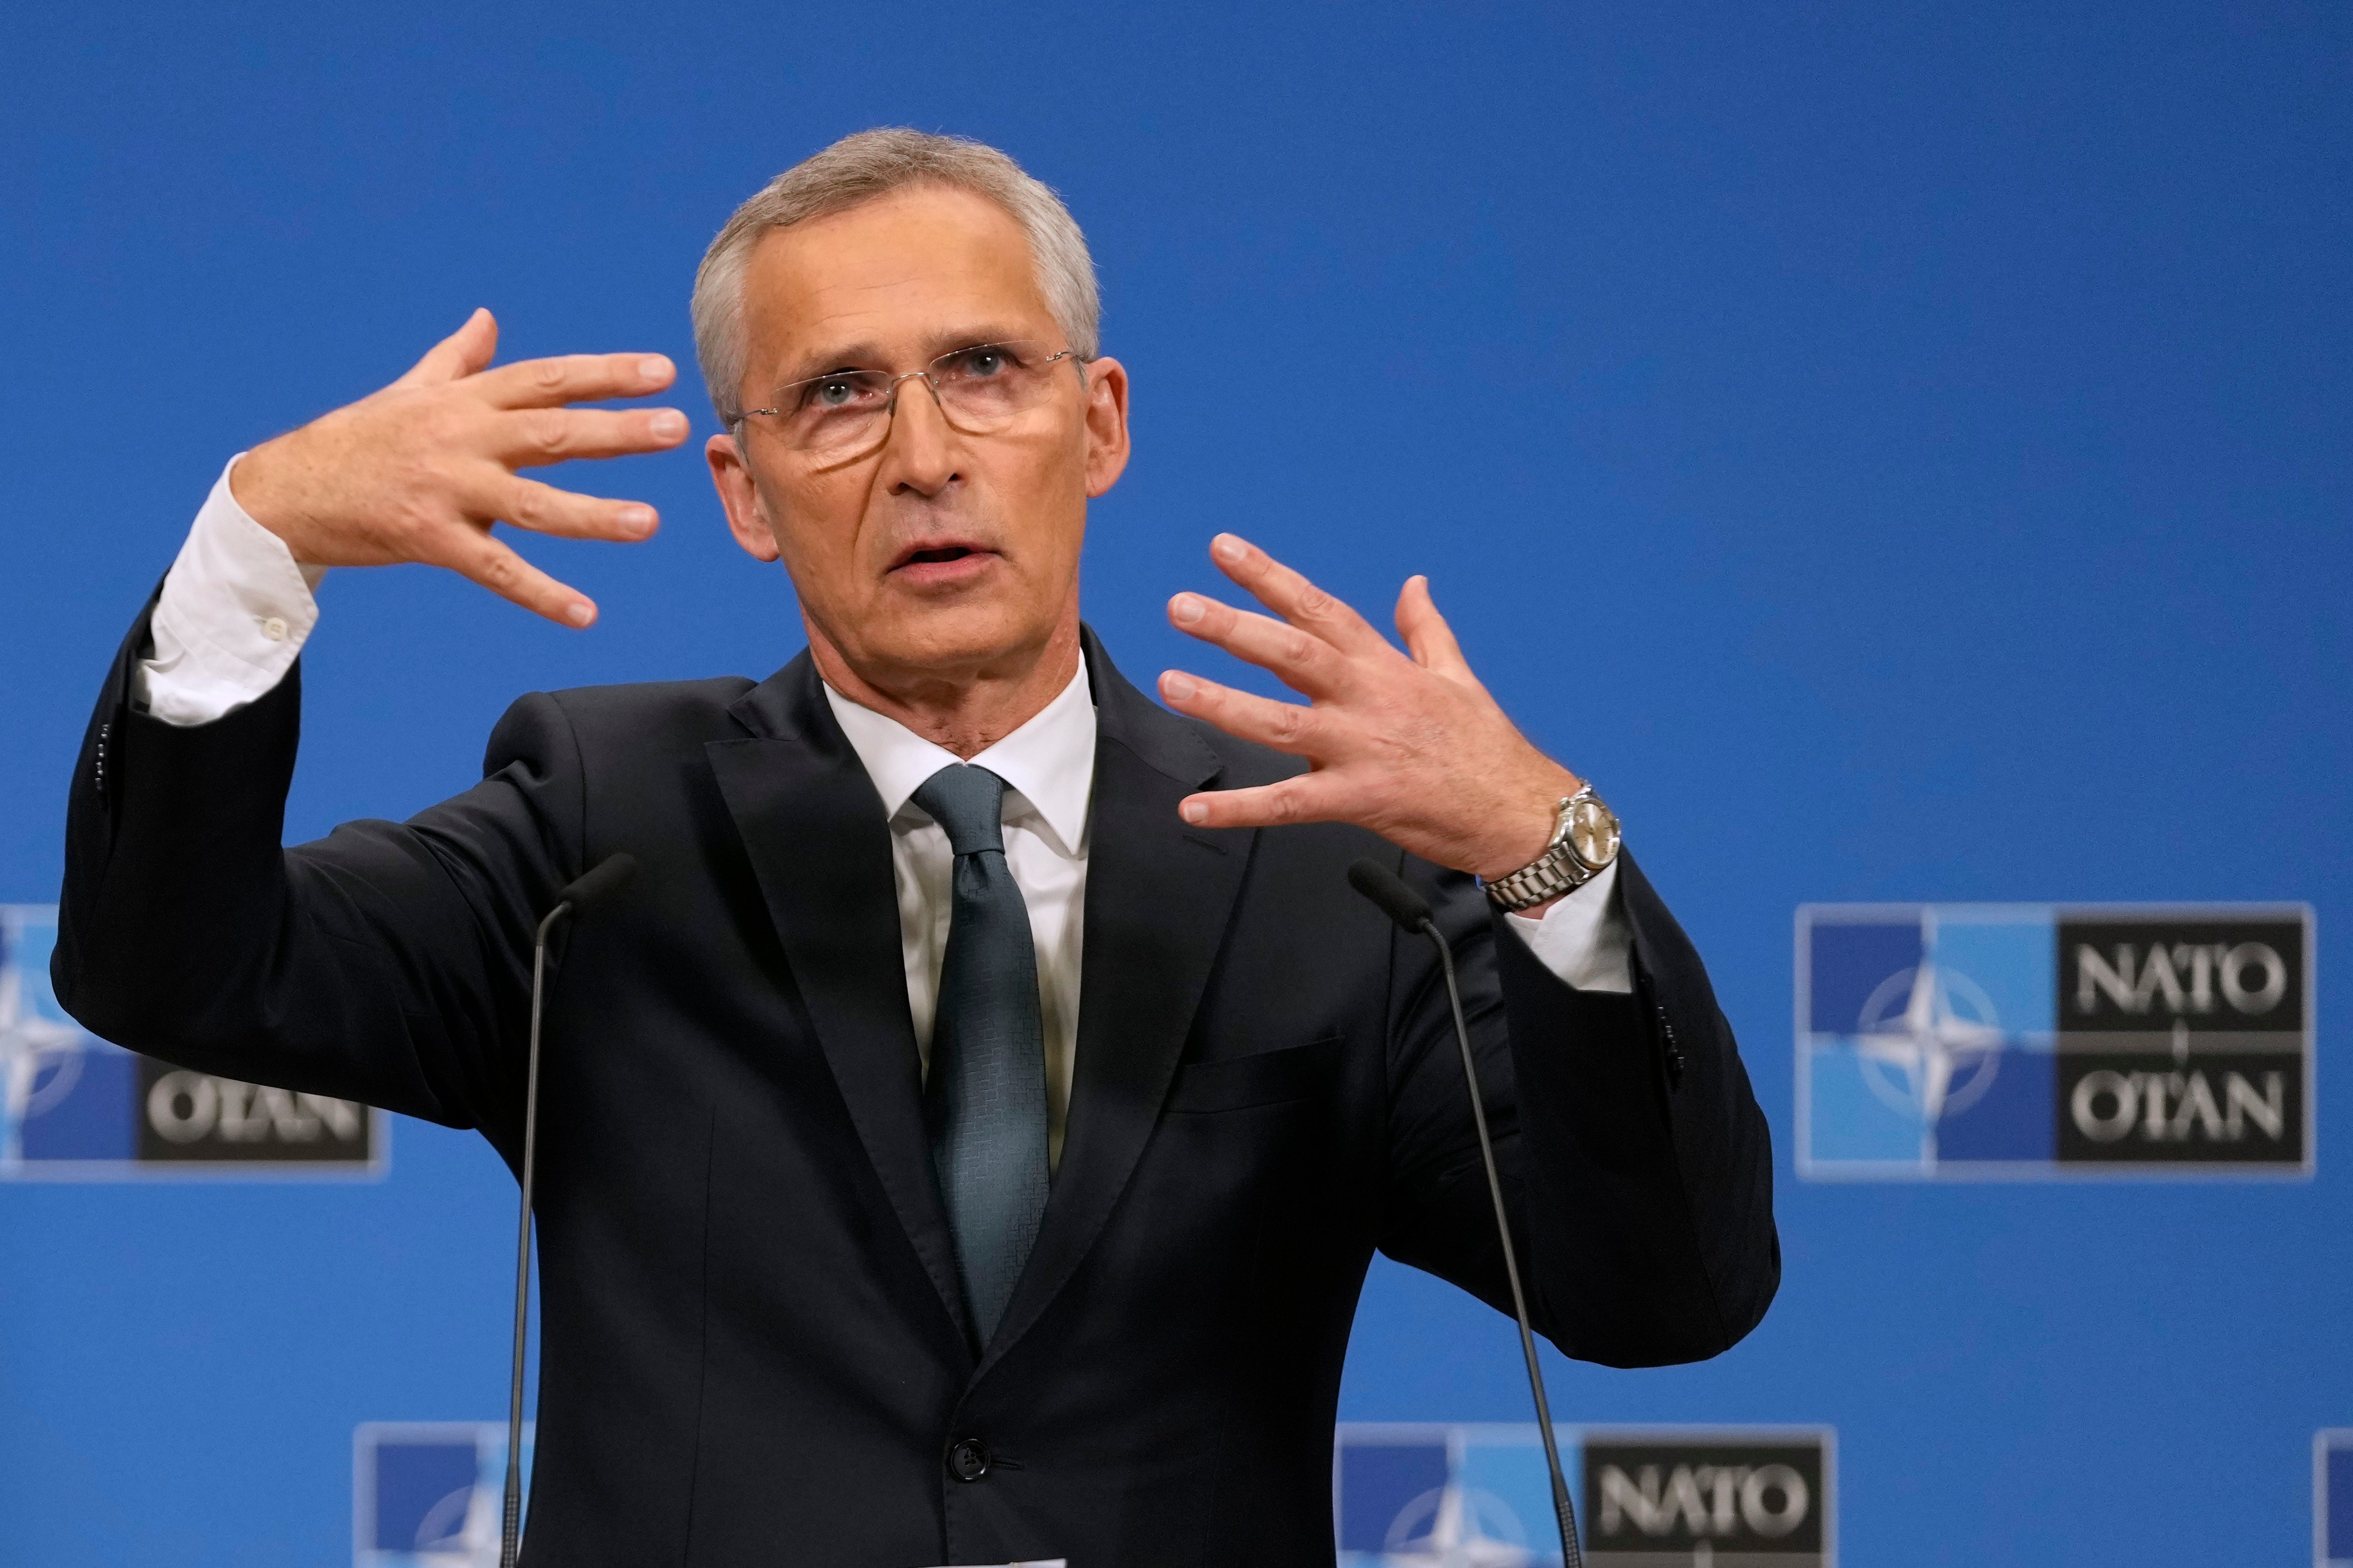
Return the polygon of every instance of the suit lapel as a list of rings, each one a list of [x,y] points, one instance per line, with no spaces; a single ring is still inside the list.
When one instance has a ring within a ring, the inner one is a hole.
[[[1118,675],[1090,630],[1084,646],[1098,715],[1074,1081],[1062,1157],[1026,1271],[975,1375],[983,1375],[1029,1327],[1074,1273],[1120,1198],[1154,1130],[1240,889],[1255,832],[1188,828],[1176,815],[1177,802],[1218,778],[1220,761],[1187,724],[1153,704]]]
[[[750,738],[707,742],[706,753],[744,844],[816,1033],[869,1158],[962,1341],[967,1333],[952,1244],[934,1179],[921,1110],[921,1066],[908,1008],[889,830],[871,781],[825,703],[813,666],[806,652],[730,709]]]

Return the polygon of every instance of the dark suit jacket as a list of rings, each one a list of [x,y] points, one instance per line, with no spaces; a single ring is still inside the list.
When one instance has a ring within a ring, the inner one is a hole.
[[[1759,1321],[1778,1282],[1767,1132],[1696,953],[1630,859],[1619,883],[1636,937],[1636,995],[1578,994],[1496,927],[1476,886],[1347,826],[1203,831],[1176,816],[1184,795],[1271,781],[1299,764],[1161,710],[1085,644],[1100,715],[1075,1080],[1064,1152],[1029,1268],[994,1339],[975,1357],[923,1136],[885,816],[804,655],[775,676],[539,693],[517,701],[491,738],[482,783],[405,823],[359,822],[290,851],[280,841],[299,727],[299,673],[261,701],[205,727],[172,729],[126,706],[125,673],[147,638],[142,617],[102,694],[73,784],[56,992],[100,1037],[199,1069],[357,1100],[484,1134],[512,1165],[518,1157],[532,931],[557,888],[615,850],[638,858],[636,883],[570,930],[552,981],[540,1144],[544,1366],[527,1560],[542,1564],[788,1564],[887,1568],[1067,1555],[1076,1568],[1331,1563],[1331,1431],[1351,1315],[1376,1247],[1509,1310],[1508,1291],[1435,957],[1348,889],[1347,864],[1375,854],[1430,898],[1456,947],[1537,1326],[1567,1354],[1619,1366],[1683,1362],[1721,1352]],[[987,1470],[965,1481],[946,1457],[965,1438],[985,1446]]]

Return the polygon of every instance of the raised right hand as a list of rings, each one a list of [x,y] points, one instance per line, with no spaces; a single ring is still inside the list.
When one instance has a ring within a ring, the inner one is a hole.
[[[584,410],[566,404],[652,394],[671,384],[675,367],[660,354],[575,355],[520,362],[491,370],[498,328],[489,310],[481,310],[389,386],[250,450],[231,472],[231,492],[250,517],[285,542],[298,562],[328,567],[424,563],[448,567],[524,607],[566,626],[586,626],[596,618],[594,602],[533,566],[490,532],[496,520],[555,536],[636,542],[652,535],[659,521],[650,505],[583,496],[518,476],[519,468],[668,449],[686,438],[689,419],[678,409]]]

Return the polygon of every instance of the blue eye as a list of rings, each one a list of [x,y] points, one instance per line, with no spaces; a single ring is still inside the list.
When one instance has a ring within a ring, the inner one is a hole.
[[[962,374],[976,379],[989,379],[1002,374],[1016,363],[1008,349],[996,345],[988,345],[966,351],[959,359],[957,368]]]
[[[806,400],[814,406],[820,408],[838,408],[847,405],[857,398],[860,390],[859,378],[850,374],[818,379],[809,384]]]

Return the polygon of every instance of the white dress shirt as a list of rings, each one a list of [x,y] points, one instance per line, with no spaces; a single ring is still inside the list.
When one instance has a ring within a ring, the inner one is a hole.
[[[314,591],[328,569],[297,564],[284,542],[252,520],[233,496],[228,479],[242,452],[230,459],[206,499],[166,579],[151,623],[153,654],[132,671],[132,700],[163,721],[185,728],[207,723],[269,693],[285,677],[318,619]]]
[[[249,518],[230,491],[233,458],[210,493],[167,577],[152,621],[153,654],[133,668],[132,700],[167,724],[202,725],[261,698],[283,679],[318,621],[315,591],[326,569],[297,563],[282,541]],[[1059,1160],[1071,1084],[1078,1016],[1096,712],[1083,664],[1062,692],[1022,726],[970,760],[1008,781],[1003,807],[1007,861],[1028,906],[1038,964],[1049,1101],[1050,1157]],[[952,856],[947,837],[910,797],[933,773],[961,759],[888,718],[827,688],[827,700],[877,790],[890,824],[905,978],[918,1046],[927,1058],[951,911]],[[1506,921],[1546,969],[1572,986],[1604,993],[1630,994],[1631,936],[1619,905],[1615,864],[1535,918],[1514,914]]]
[[[1077,1028],[1096,714],[1083,661],[1060,695],[1017,730],[968,760],[1007,781],[1002,811],[1006,860],[1027,905],[1037,963],[1048,1097],[1050,1160],[1058,1163],[1072,1077]],[[824,696],[880,795],[891,830],[904,970],[914,1031],[926,1065],[952,910],[953,853],[947,834],[910,797],[934,773],[962,760],[893,720],[852,701],[827,685]]]

